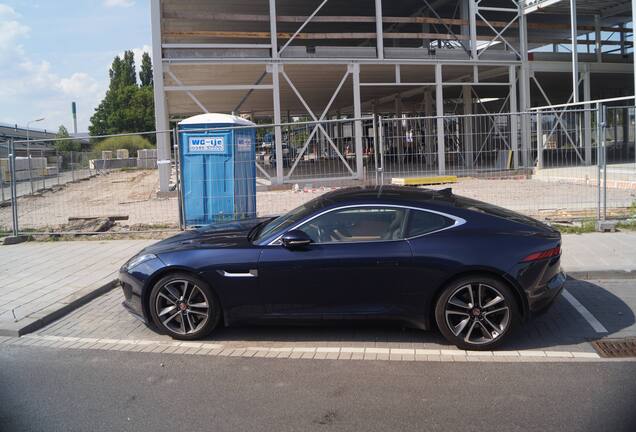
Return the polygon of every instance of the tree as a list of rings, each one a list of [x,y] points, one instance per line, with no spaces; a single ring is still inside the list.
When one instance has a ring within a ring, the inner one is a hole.
[[[58,132],[55,137],[58,139],[64,139],[61,141],[55,141],[55,148],[60,152],[65,152],[74,151],[78,152],[81,151],[81,143],[77,141],[72,139],[67,129],[64,125],[60,125]]]
[[[152,83],[152,67],[148,54],[144,54],[140,76],[141,86],[138,86],[133,51],[125,51],[123,58],[118,56],[114,59],[109,73],[110,77],[110,84],[105,96],[91,117],[90,134],[94,136],[99,135],[152,131],[155,127],[153,90]],[[151,134],[148,138],[155,143],[155,137]]]
[[[122,65],[122,80],[123,78],[122,86],[137,85],[137,78],[135,66],[134,55],[133,51],[127,50],[129,51],[125,51],[123,60]]]
[[[149,86],[153,86],[153,75],[152,64],[150,56],[147,52],[143,52],[142,61],[140,74],[140,82],[142,87]]]

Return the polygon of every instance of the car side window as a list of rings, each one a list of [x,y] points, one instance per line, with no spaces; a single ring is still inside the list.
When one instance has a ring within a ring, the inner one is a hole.
[[[406,233],[407,238],[415,237],[421,235],[442,229],[453,225],[455,221],[447,217],[434,213],[422,210],[411,210],[409,216],[408,225]]]
[[[404,228],[406,220],[406,209],[401,208],[385,207],[356,207],[339,209],[321,215],[297,228],[303,231],[316,243],[359,242],[397,240],[404,238]]]

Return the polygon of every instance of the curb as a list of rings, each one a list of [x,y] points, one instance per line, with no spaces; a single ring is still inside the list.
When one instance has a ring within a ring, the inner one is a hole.
[[[625,279],[636,279],[636,271],[628,270],[601,270],[579,271],[567,271],[567,268],[565,271],[569,279],[592,280],[602,280]]]
[[[118,279],[114,279],[109,282],[93,290],[92,290],[59,308],[45,315],[34,320],[30,320],[26,317],[23,324],[19,321],[9,328],[0,328],[0,336],[18,337],[35,331],[66,315],[91,301],[96,298],[114,289],[118,284]]]

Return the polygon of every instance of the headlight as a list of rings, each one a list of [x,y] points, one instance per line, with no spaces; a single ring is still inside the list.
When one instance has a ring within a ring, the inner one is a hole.
[[[125,269],[129,270],[149,260],[151,260],[157,258],[156,255],[152,254],[145,254],[135,257],[128,262]]]

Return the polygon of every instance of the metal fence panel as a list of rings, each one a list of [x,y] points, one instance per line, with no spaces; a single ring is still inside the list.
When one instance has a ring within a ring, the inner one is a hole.
[[[156,151],[152,149],[150,155],[146,150],[133,151],[131,155],[123,152],[78,151],[62,150],[53,144],[41,145],[36,141],[16,142],[16,155],[15,172],[11,173],[16,184],[19,225],[21,233],[54,233],[97,232],[109,229],[111,233],[119,231],[148,231],[170,229],[178,229],[179,224],[174,159],[171,163],[173,175],[171,191],[160,193]],[[143,136],[154,142],[155,137],[154,133],[121,135],[120,142],[124,148],[127,144],[126,139]],[[0,224],[5,227],[10,221],[10,210],[3,206],[0,210]],[[101,137],[91,137],[95,144]]]

